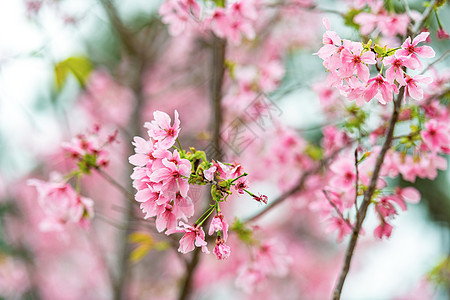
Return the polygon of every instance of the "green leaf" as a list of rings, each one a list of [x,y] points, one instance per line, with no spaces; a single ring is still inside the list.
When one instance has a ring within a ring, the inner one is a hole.
[[[323,152],[321,148],[313,145],[309,143],[305,150],[305,153],[314,160],[318,160],[322,159],[323,155]]]
[[[225,0],[214,0],[215,3],[217,7],[225,7]]]
[[[377,44],[374,47],[374,51],[379,55],[377,56],[382,57],[386,56],[387,50],[387,46],[382,47]]]
[[[441,286],[446,288],[450,288],[450,256],[448,256],[441,261],[428,273],[428,277],[430,281],[434,282],[437,286]]]
[[[247,244],[253,244],[256,242],[255,241],[252,234],[253,233],[251,229],[247,228],[245,224],[238,219],[236,218],[233,224],[231,225],[230,230],[234,231],[237,233],[240,240]]]
[[[351,9],[348,13],[344,15],[344,21],[345,25],[346,25],[353,28],[359,31],[360,25],[355,23],[353,18],[364,10],[361,10]]]
[[[74,75],[79,84],[84,88],[88,77],[92,71],[93,67],[89,59],[84,57],[70,57],[56,64],[54,68],[56,83],[59,90],[61,90],[65,83],[69,74]]]
[[[367,151],[369,152],[365,152],[361,158],[359,159],[357,163],[358,163],[358,164],[362,162],[369,157],[372,153],[371,151]]]

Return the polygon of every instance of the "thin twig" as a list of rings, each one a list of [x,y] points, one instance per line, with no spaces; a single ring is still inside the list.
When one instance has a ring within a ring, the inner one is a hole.
[[[426,67],[420,74],[421,75],[422,75],[427,71],[434,65],[443,60],[450,54],[450,50],[448,50],[444,52],[441,56]]]
[[[354,231],[355,230],[354,226],[350,223],[348,219],[345,218],[343,214],[336,205],[329,197],[328,193],[324,188],[322,191],[324,194],[326,198],[330,204],[335,210],[338,214],[341,219]]]
[[[212,50],[212,66],[210,92],[211,102],[212,140],[215,153],[213,153],[211,158],[217,160],[221,160],[223,155],[222,149],[220,141],[221,141],[222,113],[222,92],[225,70],[226,40],[225,40],[213,35]],[[190,298],[192,287],[192,281],[198,264],[199,264],[201,256],[200,257],[201,249],[197,246],[193,252],[191,260],[186,265],[186,274],[182,283],[178,297],[178,300],[184,300]]]
[[[356,218],[355,229],[353,232],[347,248],[344,261],[339,278],[334,291],[333,296],[333,300],[339,300],[341,296],[343,286],[347,275],[349,271],[351,262],[360,232],[369,206],[373,195],[376,189],[376,186],[384,159],[387,152],[390,148],[393,141],[393,137],[395,126],[399,118],[399,114],[402,103],[402,99],[405,92],[405,87],[401,87],[396,100],[394,100],[394,107],[390,121],[387,134],[381,150],[376,160],[374,169],[368,188],[364,194],[364,197],[360,207],[358,210]],[[420,21],[416,23],[412,32],[408,30],[407,35],[415,36],[420,29],[432,11],[437,0],[431,0],[429,5],[423,13]]]
[[[358,148],[357,146],[354,153],[355,161],[355,171],[356,175],[355,182],[355,198],[354,202],[356,211],[356,215],[358,211],[358,205],[357,201],[358,195],[359,177],[358,159]]]
[[[415,25],[412,32],[415,34],[419,31],[433,10],[437,0],[433,0],[429,2],[428,7],[427,7],[422,15],[422,17]]]
[[[129,200],[134,202],[134,195],[127,189],[118,182],[108,174],[102,170],[103,169],[97,167],[95,169],[100,176],[102,177],[112,185],[118,189],[121,193],[129,199]]]
[[[405,11],[407,15],[410,19],[414,19],[413,18],[411,14],[411,11],[407,0],[402,0],[405,10]]]
[[[416,135],[420,134],[420,132],[418,131],[414,132],[413,132],[409,134],[403,135],[401,135],[393,137],[393,141],[394,140],[405,138],[411,138],[415,136]]]
[[[339,152],[350,145],[347,145],[343,147],[334,151],[331,155],[326,158],[322,159],[319,163],[317,167],[303,173],[297,184],[292,188],[281,195],[267,205],[265,207],[263,210],[245,220],[244,219],[244,223],[254,222],[255,221],[283,202],[288,198],[296,193],[302,189],[303,189],[305,183],[308,177],[321,171],[324,167],[328,165],[328,163],[334,159]]]

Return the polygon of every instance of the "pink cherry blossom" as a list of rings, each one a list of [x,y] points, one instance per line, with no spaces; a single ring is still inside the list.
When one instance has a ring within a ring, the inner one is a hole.
[[[185,159],[182,159],[182,163],[178,166],[173,162],[170,161],[166,158],[162,159],[163,167],[160,168],[151,173],[150,180],[155,183],[162,182],[162,189],[163,193],[167,193],[175,194],[178,190],[184,198],[186,197],[189,189],[188,179],[190,175],[191,170],[191,166],[189,161]]]
[[[422,100],[423,96],[423,89],[417,84],[422,83],[430,83],[432,82],[432,78],[427,76],[421,75],[417,75],[413,77],[406,75],[405,78],[406,85],[405,90],[405,96],[411,96],[413,99],[418,100]]]
[[[68,184],[59,180],[52,182],[47,182],[35,179],[29,179],[28,184],[36,187],[38,194],[38,203],[45,212],[46,218],[41,224],[41,229],[45,231],[58,231],[63,230],[63,225],[69,222],[83,224],[85,223],[83,219],[90,218],[93,214],[93,202],[91,199],[78,195],[74,189]]]
[[[151,138],[155,139],[158,143],[158,147],[165,149],[168,149],[174,145],[178,136],[180,129],[180,122],[178,113],[175,109],[174,116],[174,123],[175,124],[171,125],[171,118],[166,113],[159,111],[155,111],[153,114],[155,119],[151,122],[147,122],[143,125],[148,129],[148,134]]]
[[[439,122],[433,119],[424,124],[424,130],[421,131],[421,136],[425,144],[433,151],[439,152],[443,149],[448,148],[450,144],[450,128],[447,124],[443,122]]]
[[[169,25],[169,33],[174,36],[180,35],[186,28],[189,23],[190,19],[189,13],[183,5],[183,0],[167,0],[162,3],[159,9],[159,13],[162,18],[162,22]],[[195,4],[193,11],[196,11],[198,6],[195,1],[188,1]]]
[[[163,231],[167,228],[167,230],[171,230],[176,228],[176,224],[177,218],[173,211],[173,206],[167,203],[168,204],[165,204],[163,209],[164,209],[158,216],[155,223],[157,228],[158,232],[162,232]]]
[[[449,33],[442,28],[438,28],[436,33],[438,38],[438,39],[445,40],[443,39],[447,40],[450,39],[450,37]]]
[[[258,202],[266,204],[268,203],[268,197],[265,195],[258,195],[260,196],[255,195],[253,196],[254,200],[256,200]]]
[[[343,66],[341,69],[341,76],[346,77],[350,76],[356,71],[358,78],[364,82],[367,82],[370,76],[370,72],[367,64],[376,64],[375,55],[372,51],[363,52],[363,45],[360,43],[352,43],[350,48],[344,48],[341,53],[341,59]]]
[[[229,246],[225,244],[223,240],[219,237],[216,241],[216,245],[214,249],[213,248],[213,252],[217,259],[222,260],[226,259],[230,256],[231,252],[231,250]]]
[[[389,224],[387,222],[383,221],[374,231],[374,236],[380,239],[381,239],[384,237],[389,238],[391,235],[393,227]]]
[[[228,230],[229,226],[227,222],[224,219],[223,213],[219,212],[218,215],[213,218],[210,225],[208,234],[211,235],[215,232],[222,231],[224,241],[227,241],[228,235]]]
[[[345,236],[346,236],[352,232],[352,228],[340,217],[338,216],[332,216],[328,221],[327,232],[328,232],[338,231],[338,236],[337,240],[338,242],[342,242]]]
[[[244,177],[241,178],[240,178],[236,181],[235,190],[240,194],[244,194],[244,189],[247,189],[249,187],[247,181],[248,180]]]
[[[210,168],[204,171],[204,175],[205,179],[211,182],[214,180],[214,175],[217,169],[217,167],[215,166],[211,166]]]
[[[383,16],[384,15],[378,16],[378,26],[384,36],[394,36],[398,34],[402,35],[402,36],[406,34],[407,28],[410,23],[410,18],[405,14],[391,14]]]
[[[384,77],[380,74],[373,78],[368,81],[368,85],[364,93],[364,98],[367,103],[375,96],[381,104],[385,104],[393,100],[393,92],[398,93],[398,90],[396,86],[386,81]]]
[[[137,153],[129,157],[129,162],[134,165],[137,166],[144,166],[151,161],[155,159],[152,154],[154,150],[154,143],[151,141],[144,140],[143,138],[136,136],[134,139],[133,145],[135,146],[135,152]]]
[[[398,57],[403,56],[407,56],[411,55],[411,58],[416,60],[419,67],[423,66],[422,65],[418,57],[418,56],[426,58],[431,58],[435,56],[434,50],[429,46],[425,46],[417,47],[418,44],[426,40],[430,33],[428,32],[423,32],[416,36],[411,43],[411,37],[408,37],[405,41],[401,46],[402,49],[396,51],[395,56]]]
[[[397,214],[397,212],[391,200],[393,200],[393,199],[387,196],[385,197],[381,197],[377,203],[375,205],[375,209],[380,215],[383,218],[389,217],[393,216]]]
[[[356,176],[354,162],[347,157],[342,157],[337,160],[331,164],[330,169],[335,175],[330,181],[330,185],[336,188],[346,190],[354,187]]]
[[[418,67],[417,62],[409,56],[410,57],[404,57],[402,56],[398,57],[392,56],[388,56],[383,61],[384,66],[392,66],[386,70],[386,80],[390,83],[394,83],[394,80],[397,80],[398,83],[402,85],[406,85],[404,77],[404,73],[401,67],[406,67],[413,70]]]
[[[196,225],[192,226],[188,225],[181,221],[180,220],[179,225],[174,229],[166,231],[166,234],[169,235],[175,233],[185,233],[183,237],[180,240],[180,246],[178,249],[178,251],[184,254],[193,251],[195,247],[201,247],[203,252],[208,254],[210,253],[207,247],[207,243],[205,240],[205,234],[202,228]]]

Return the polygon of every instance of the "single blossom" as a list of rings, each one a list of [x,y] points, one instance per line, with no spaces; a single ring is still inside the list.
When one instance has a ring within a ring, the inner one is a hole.
[[[364,52],[363,44],[359,43],[352,42],[351,47],[344,48],[341,53],[341,59],[343,66],[340,70],[342,77],[346,77],[350,76],[355,72],[360,80],[364,82],[368,81],[370,76],[370,72],[367,64],[376,64],[375,55],[372,51],[368,51]]]
[[[244,177],[240,177],[236,182],[235,186],[235,190],[240,194],[244,194],[245,191],[243,191],[249,187],[247,181],[248,180]]]
[[[258,195],[260,196],[255,195],[253,196],[254,200],[255,200],[262,203],[267,204],[268,202],[268,197],[265,195]]]
[[[438,122],[435,118],[425,123],[424,128],[421,132],[421,136],[424,143],[433,151],[438,152],[445,148],[450,146],[450,128],[448,124],[443,122]]]
[[[389,238],[391,235],[393,227],[388,223],[384,221],[382,221],[382,222],[374,231],[374,236],[380,239],[381,239],[384,237]]]
[[[191,170],[191,166],[190,162],[186,159],[182,159],[182,163],[178,166],[173,162],[170,161],[166,158],[162,159],[163,167],[160,168],[152,172],[150,176],[150,180],[155,183],[162,182],[162,190],[163,194],[174,195],[178,190],[184,198],[185,196],[186,198],[189,187],[188,179],[190,175]]]
[[[431,58],[435,56],[434,50],[429,46],[424,46],[418,47],[417,45],[421,42],[426,40],[430,33],[428,32],[422,32],[411,41],[411,37],[408,37],[405,41],[401,46],[401,49],[397,50],[395,54],[396,57],[412,55],[410,57],[415,60],[420,68],[422,65],[418,57],[418,56],[426,58]]]
[[[328,221],[327,231],[329,232],[338,231],[338,236],[337,240],[338,242],[342,242],[345,236],[346,236],[352,232],[352,228],[348,225],[346,221],[344,221],[341,217],[337,216],[331,216],[329,220]]]
[[[406,75],[405,78],[406,85],[405,90],[405,98],[407,95],[410,96],[416,100],[422,100],[423,96],[423,90],[419,85],[419,83],[425,83],[427,84],[432,82],[432,78],[427,76],[421,75],[417,75],[413,77]]]
[[[158,147],[165,149],[168,149],[174,145],[178,136],[180,129],[180,125],[179,114],[175,109],[174,116],[174,122],[171,126],[171,119],[168,114],[160,111],[156,111],[153,113],[154,119],[152,122],[145,122],[144,127],[148,129],[148,134],[151,138],[155,139],[158,143]]]
[[[93,201],[88,198],[80,196],[70,185],[60,180],[56,179],[56,175],[52,175],[56,180],[52,182],[48,182],[35,179],[28,180],[27,184],[36,187],[38,194],[38,202],[46,216],[40,225],[40,229],[44,231],[58,231],[63,230],[63,225],[69,222],[76,223],[82,225],[87,223],[86,219],[89,219],[93,214]]]
[[[228,234],[228,230],[229,226],[225,220],[223,215],[220,211],[212,220],[210,225],[208,234],[211,235],[215,232],[218,232],[220,229],[222,232],[224,241],[227,241]]]
[[[386,80],[390,83],[394,83],[394,79],[401,85],[406,85],[404,77],[404,73],[402,69],[404,67],[414,70],[418,67],[417,62],[409,56],[408,57],[402,56],[398,57],[392,56],[388,56],[383,61],[384,66],[392,66],[386,70]]]
[[[231,250],[229,246],[224,243],[224,239],[223,241],[219,236],[216,241],[216,245],[214,249],[213,248],[213,252],[217,259],[222,260],[226,259],[230,256]]]
[[[211,182],[214,180],[214,175],[217,169],[217,167],[215,166],[211,166],[210,168],[204,171],[204,175],[205,179]]]
[[[449,33],[442,28],[439,28],[436,33],[438,38],[439,39],[443,40],[443,39],[447,40],[450,39],[450,37]]]
[[[202,228],[197,225],[192,226],[188,225],[181,221],[180,220],[179,225],[175,229],[167,230],[166,233],[168,235],[175,233],[185,233],[183,237],[180,240],[180,246],[178,251],[184,254],[193,251],[195,247],[201,247],[203,252],[208,254],[210,253],[207,247],[207,243],[205,240],[205,234]]]
[[[375,96],[381,104],[385,104],[392,101],[393,97],[393,92],[398,93],[398,89],[395,85],[388,82],[385,79],[380,73],[374,78],[373,78],[368,81],[368,85],[364,93],[364,98],[367,103]]]

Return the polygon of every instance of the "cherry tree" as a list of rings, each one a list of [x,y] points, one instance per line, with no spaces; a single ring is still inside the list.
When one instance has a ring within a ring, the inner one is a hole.
[[[148,10],[132,20],[125,16],[123,4],[108,0],[90,1],[85,11],[77,15],[65,6],[68,1],[24,0],[24,14],[38,27],[45,28],[45,16],[52,15],[61,25],[74,30],[90,20],[106,41],[84,39],[84,54],[51,61],[54,83],[51,96],[58,100],[70,98],[66,103],[52,102],[59,134],[56,143],[35,151],[35,162],[24,176],[1,187],[0,217],[5,220],[0,237],[0,296],[13,299],[28,297],[32,299],[192,299],[228,295],[233,298],[290,299],[341,299],[349,273],[362,267],[355,257],[395,237],[397,217],[422,200],[420,178],[436,182],[440,171],[446,170],[450,148],[449,71],[442,67],[449,50],[441,51],[449,37],[439,16],[448,15],[447,1],[422,2],[367,0],[328,2],[304,0],[168,0],[148,4]],[[449,285],[450,258],[437,264],[410,295],[398,295],[399,299],[424,299],[442,296]],[[286,114],[299,116],[316,99],[318,110],[312,128],[299,128],[287,122]],[[303,65],[294,62],[299,55],[316,63]],[[296,104],[287,106],[282,102],[287,96],[296,98]],[[438,203],[447,217],[449,203]]]

